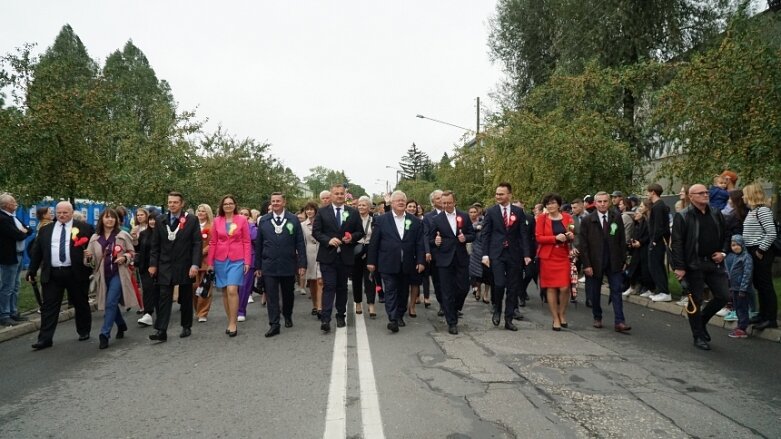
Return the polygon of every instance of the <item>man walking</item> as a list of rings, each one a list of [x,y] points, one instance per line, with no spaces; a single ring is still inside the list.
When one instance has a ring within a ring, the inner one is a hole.
[[[265,337],[272,337],[280,333],[280,318],[279,297],[281,291],[282,301],[282,312],[286,329],[293,326],[292,315],[294,300],[295,275],[304,276],[307,266],[306,251],[302,228],[297,216],[285,209],[286,203],[286,198],[280,191],[271,194],[271,212],[260,218],[258,228],[258,234],[255,245],[255,262],[256,276],[264,278],[270,329],[265,333]]]
[[[167,341],[167,333],[173,300],[174,288],[178,288],[180,292],[179,297],[182,331],[179,338],[190,337],[193,317],[193,304],[192,285],[200,267],[202,254],[202,240],[198,218],[184,211],[185,202],[182,194],[178,192],[169,192],[167,199],[168,213],[161,215],[153,232],[148,271],[159,287],[158,317],[154,325],[156,332],[148,336],[150,340],[163,342]]]
[[[70,303],[74,306],[76,328],[80,341],[89,340],[91,325],[91,312],[88,299],[89,279],[92,269],[84,265],[83,261],[85,248],[95,229],[91,225],[73,219],[73,207],[68,201],[60,201],[55,208],[56,221],[43,227],[30,250],[31,260],[26,279],[32,283],[36,282],[37,270],[41,269],[43,304],[41,311],[41,325],[37,342],[31,346],[35,351],[53,346],[53,336],[58,322],[64,291],[67,290]]]
[[[673,299],[669,293],[667,271],[665,263],[666,245],[670,237],[669,218],[670,208],[661,200],[662,188],[659,184],[654,183],[647,187],[648,198],[652,203],[649,219],[649,232],[650,236],[648,266],[650,274],[653,280],[655,287],[655,295],[649,292],[641,294],[641,296],[649,297],[656,302],[668,302]]]
[[[729,283],[723,263],[730,245],[730,237],[726,229],[723,216],[720,211],[710,208],[707,188],[701,184],[695,184],[688,189],[691,205],[674,215],[672,233],[672,265],[676,278],[681,281],[683,289],[690,293],[690,302],[687,311],[695,347],[709,351],[711,338],[706,328],[709,320],[726,304],[729,292]],[[713,298],[701,309],[705,283],[711,291]],[[694,312],[689,311],[693,305]]]
[[[441,281],[435,260],[435,256],[428,247],[429,243],[426,237],[426,257],[436,299],[439,305],[438,316],[444,316],[443,303],[443,299],[441,295]],[[441,200],[442,190],[436,189],[429,194],[430,204],[432,208],[429,212],[425,213],[423,218],[425,230],[425,235],[428,236],[432,226],[433,218],[440,214],[442,210]]]
[[[14,326],[18,322],[24,321],[28,319],[20,315],[17,308],[18,297],[20,282],[21,263],[24,250],[25,240],[33,231],[16,217],[17,204],[15,198],[9,194],[1,194],[0,199],[0,327]]]
[[[314,220],[312,235],[320,244],[317,255],[323,279],[323,297],[321,317],[321,330],[326,333],[330,331],[331,311],[336,307],[336,315],[337,327],[346,327],[347,280],[354,264],[354,243],[361,239],[364,235],[359,213],[351,207],[345,205],[345,187],[339,183],[331,187],[331,203],[319,209]]]

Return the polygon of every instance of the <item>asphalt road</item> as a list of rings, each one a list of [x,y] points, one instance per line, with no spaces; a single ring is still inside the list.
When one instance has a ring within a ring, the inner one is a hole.
[[[468,297],[460,334],[452,337],[436,313],[436,304],[426,311],[421,305],[416,319],[407,318],[408,325],[397,334],[387,332],[383,308],[375,320],[349,313],[347,328],[322,335],[305,296],[296,295],[295,326],[268,340],[262,336],[267,328],[265,309],[258,302],[249,305],[247,322],[240,323],[238,338],[228,338],[224,333],[226,318],[218,295],[207,323],[197,323],[190,338],[178,339],[178,312],[174,312],[168,343],[155,344],[145,339],[152,329],[132,327],[123,340],[112,340],[108,350],[97,350],[97,333],[103,313],[93,313],[93,339],[77,342],[73,320],[59,323],[54,348],[32,353],[35,333],[3,343],[0,388],[0,438],[149,438],[306,438],[329,437],[373,438],[716,437],[781,437],[781,381],[777,380],[781,356],[780,344],[759,339],[731,340],[722,329],[711,329],[713,352],[704,352],[694,349],[685,319],[625,303],[626,320],[634,327],[631,336],[591,327],[590,310],[582,305],[569,311],[570,329],[553,333],[546,310],[535,297],[526,309],[517,333],[491,325],[489,307]],[[612,319],[612,311],[605,307],[605,323]],[[134,311],[125,316],[135,322]]]

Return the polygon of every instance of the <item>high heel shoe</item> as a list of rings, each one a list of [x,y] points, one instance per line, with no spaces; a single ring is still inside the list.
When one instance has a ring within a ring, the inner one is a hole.
[[[229,337],[236,337],[237,335],[237,330],[235,330],[231,332],[229,331],[228,333]]]
[[[561,322],[560,326],[562,327],[560,328],[568,328],[568,323],[566,322]]]
[[[417,314],[412,312],[412,310],[408,310],[410,311],[408,312],[410,317],[412,318],[416,318],[417,316]]]
[[[561,328],[563,327],[560,327],[552,326],[552,330],[555,331],[561,331]]]
[[[429,308],[431,306],[431,302],[429,301],[424,301],[424,304],[425,308]]]
[[[355,303],[355,313],[359,315],[360,314],[362,314],[362,307],[361,303]]]

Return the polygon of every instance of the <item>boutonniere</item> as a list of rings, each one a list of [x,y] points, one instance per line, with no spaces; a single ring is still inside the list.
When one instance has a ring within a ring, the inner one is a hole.
[[[123,250],[121,246],[120,245],[116,245],[113,247],[113,251],[112,256],[116,259],[117,257],[122,251]]]
[[[181,230],[184,228],[186,221],[186,215],[182,215],[179,219],[179,222],[178,229]]]
[[[71,238],[74,242],[75,241],[77,240],[77,236],[80,232],[80,230],[78,228],[74,227],[71,230]]]
[[[404,228],[405,230],[409,230],[412,223],[413,222],[409,219],[405,219],[404,224]]]
[[[511,214],[509,218],[509,225],[511,226],[516,222],[517,218],[515,214]]]
[[[292,223],[288,223],[287,222],[286,227],[288,231],[291,236],[293,235],[293,231],[294,227]]]
[[[235,223],[231,223],[230,227],[229,225],[228,234],[230,236],[232,236],[237,229],[237,225]]]
[[[349,232],[345,232],[343,239],[343,241],[347,240],[351,240],[351,233]]]
[[[463,224],[463,219],[461,216],[457,216],[456,218],[457,228],[462,228]]]
[[[87,244],[89,242],[89,238],[87,237],[83,237],[79,238],[78,235],[80,232],[79,228],[73,227],[71,231],[71,240],[72,238],[74,248],[77,248]]]
[[[615,235],[616,232],[618,228],[617,224],[614,222],[610,224],[610,234],[611,236]]]
[[[342,214],[342,220],[343,222],[347,220],[349,216],[349,212],[346,210],[344,210]]]
[[[203,240],[207,239],[210,231],[211,230],[207,227],[206,227],[201,230],[201,235]]]

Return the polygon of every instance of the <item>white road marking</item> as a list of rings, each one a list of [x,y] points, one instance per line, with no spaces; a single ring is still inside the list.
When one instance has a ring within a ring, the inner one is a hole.
[[[326,414],[324,439],[344,439],[346,436],[346,395],[347,373],[347,328],[336,328],[335,335],[328,402]]]
[[[359,370],[360,393],[363,434],[363,439],[384,439],[383,427],[375,378],[366,328],[363,314],[355,315],[356,327],[357,351]]]

